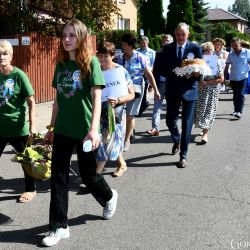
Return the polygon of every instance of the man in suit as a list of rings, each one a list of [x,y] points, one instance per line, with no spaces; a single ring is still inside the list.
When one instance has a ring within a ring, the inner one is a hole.
[[[172,153],[173,155],[180,151],[180,160],[177,167],[184,168],[188,165],[186,161],[189,141],[191,133],[195,103],[198,95],[198,78],[192,77],[188,78],[184,77],[178,77],[173,71],[176,67],[180,67],[183,59],[187,59],[202,58],[201,48],[195,43],[188,41],[188,38],[190,34],[189,27],[186,23],[179,23],[175,30],[175,37],[176,41],[164,46],[163,51],[163,55],[162,72],[164,72],[168,80],[166,95],[167,103],[167,107],[166,122],[172,137],[174,143],[172,149]],[[180,134],[177,124],[180,106],[182,106],[182,133]]]

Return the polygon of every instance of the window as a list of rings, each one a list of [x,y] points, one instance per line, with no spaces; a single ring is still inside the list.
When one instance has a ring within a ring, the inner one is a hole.
[[[118,30],[130,30],[130,19],[124,18],[119,17],[118,22]]]

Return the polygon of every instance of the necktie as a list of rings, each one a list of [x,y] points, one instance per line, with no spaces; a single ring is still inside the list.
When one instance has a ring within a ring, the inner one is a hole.
[[[180,45],[178,48],[178,53],[177,57],[178,65],[180,66],[181,65],[182,57],[182,48]]]

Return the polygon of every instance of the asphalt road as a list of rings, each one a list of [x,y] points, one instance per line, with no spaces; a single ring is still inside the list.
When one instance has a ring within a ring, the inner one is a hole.
[[[242,119],[237,120],[228,115],[232,112],[232,93],[221,94],[216,119],[213,127],[210,132],[208,145],[199,145],[200,138],[198,129],[194,128],[188,154],[188,167],[184,169],[177,169],[178,155],[172,156],[170,152],[172,145],[170,136],[165,124],[164,114],[161,121],[162,129],[160,137],[150,137],[144,133],[151,125],[152,104],[143,117],[137,118],[136,131],[136,139],[128,152],[124,154],[129,168],[121,178],[113,178],[109,175],[115,168],[114,164],[109,164],[105,173],[105,177],[111,187],[117,190],[119,194],[116,214],[109,222],[102,219],[102,209],[81,183],[80,178],[71,173],[69,194],[70,200],[68,216],[71,235],[69,239],[61,241],[51,249],[122,250],[130,249],[151,250],[189,250],[250,249],[250,136],[249,132],[250,124],[250,96],[246,96],[246,103]],[[40,243],[44,234],[48,229],[48,222],[50,195],[49,181],[38,183],[38,193],[32,202],[24,204],[16,203],[16,199],[23,190],[23,175],[19,164],[9,161],[14,156],[11,147],[7,147],[0,161],[0,249],[37,249],[42,247]],[[37,105],[38,131],[44,130],[45,125],[49,124],[51,109],[51,103]],[[75,155],[72,159],[72,169],[78,173]]]

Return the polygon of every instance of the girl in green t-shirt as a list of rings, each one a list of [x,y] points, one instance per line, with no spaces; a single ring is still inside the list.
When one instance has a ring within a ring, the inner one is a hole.
[[[103,218],[110,219],[115,212],[118,194],[115,190],[111,190],[101,174],[96,174],[96,166],[95,155],[93,151],[97,149],[100,141],[99,130],[98,132],[101,110],[101,97],[102,89],[105,85],[101,70],[97,58],[92,56],[89,36],[86,26],[78,20],[74,19],[67,22],[64,27],[60,52],[60,59],[56,67],[52,86],[56,89],[57,93],[52,112],[51,124],[47,127],[48,131],[45,137],[53,144],[51,184],[51,195],[49,225],[50,229],[49,235],[42,240],[42,245],[49,246],[55,245],[60,240],[69,237],[69,229],[67,220],[68,202],[69,171],[71,155],[75,147],[78,159],[79,170],[82,180],[96,200],[104,207],[103,212]],[[91,151],[83,152],[83,142],[89,143]]]

